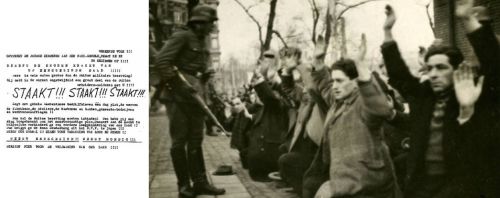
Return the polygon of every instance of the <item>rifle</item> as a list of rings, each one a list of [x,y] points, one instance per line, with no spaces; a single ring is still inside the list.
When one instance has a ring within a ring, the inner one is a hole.
[[[225,103],[223,99],[219,96],[215,90],[214,86],[212,83],[208,83],[208,91],[207,89],[211,102],[212,100],[213,106],[215,111],[223,111],[225,108]]]
[[[189,92],[189,94],[195,101],[198,105],[214,124],[220,129],[222,134],[228,136],[227,132],[222,125],[217,119],[216,117],[211,111],[200,96],[197,93],[193,92]],[[190,84],[180,72],[179,72],[176,67],[177,73],[181,83],[183,83],[187,88],[192,90],[193,89],[191,85]]]

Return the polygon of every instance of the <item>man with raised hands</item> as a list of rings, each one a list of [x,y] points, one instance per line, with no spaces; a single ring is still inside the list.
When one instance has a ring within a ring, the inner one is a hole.
[[[318,90],[329,107],[324,124],[324,136],[320,146],[320,150],[316,156],[310,168],[306,173],[306,180],[304,186],[304,197],[312,197],[314,190],[307,176],[313,176],[317,173],[325,173],[329,175],[325,178],[319,178],[329,180],[322,184],[315,197],[354,197],[387,198],[396,196],[397,190],[392,162],[390,158],[388,148],[383,139],[382,124],[393,113],[385,94],[377,83],[368,67],[359,60],[342,59],[334,63],[329,70],[322,61],[323,54],[316,54],[317,58],[311,72],[312,78]],[[322,48],[320,43],[316,48]]]
[[[385,40],[382,46],[382,52],[389,76],[389,83],[400,92],[410,105],[410,132],[411,145],[408,163],[408,174],[406,178],[405,197],[412,198],[484,197],[497,197],[493,186],[497,183],[494,178],[498,174],[494,172],[497,160],[488,158],[498,158],[498,147],[491,129],[487,129],[478,123],[492,120],[495,116],[481,110],[484,103],[491,103],[492,90],[484,91],[489,93],[482,93],[483,82],[485,77],[476,78],[476,74],[468,63],[463,62],[463,56],[457,48],[443,45],[430,47],[424,59],[427,70],[428,80],[421,83],[418,78],[411,75],[400,53],[392,34],[392,29],[396,21],[396,15],[392,7],[386,6],[386,12],[387,18],[384,26]],[[465,0],[469,3],[459,2],[457,6],[457,14],[462,20],[469,37],[473,43],[483,39],[491,40],[491,35],[487,35],[473,16],[471,11],[467,17],[460,14],[462,9],[468,10],[472,8],[471,0]],[[496,47],[488,46],[494,51],[478,55],[482,68],[481,56],[493,53],[498,53],[498,42],[493,42]],[[483,71],[500,62],[489,62],[489,65],[481,69]],[[483,34],[478,38],[474,39],[476,34]],[[486,175],[484,171],[490,173],[491,177]]]

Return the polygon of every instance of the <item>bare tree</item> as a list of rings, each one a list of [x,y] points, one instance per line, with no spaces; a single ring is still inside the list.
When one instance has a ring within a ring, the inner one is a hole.
[[[255,23],[258,29],[258,33],[260,45],[262,47],[264,44],[264,42],[262,38],[262,26],[258,20],[250,13],[250,9],[257,5],[258,4],[255,4],[251,6],[246,7],[246,6],[242,4],[239,0],[234,0],[245,12],[250,19]]]
[[[426,0],[426,2],[416,1],[417,4],[425,7],[427,19],[428,19],[428,23],[431,30],[434,36],[436,35],[435,28],[435,26],[433,18],[430,13],[431,6],[432,0]]]
[[[269,15],[267,24],[267,28],[265,40],[263,48],[264,51],[270,49],[270,46],[272,38],[274,24],[274,20],[276,16],[276,9],[277,1],[279,0],[271,0],[270,5]]]
[[[339,32],[342,37],[340,43],[344,46],[340,46],[341,52],[341,56],[344,56],[346,53],[345,39],[344,26],[343,16],[350,10],[369,3],[379,1],[386,1],[384,0],[364,0],[357,3],[351,4],[346,4],[347,0],[341,1],[343,0],[329,0],[328,3],[326,18],[325,22],[326,24],[326,30],[324,38],[325,38],[325,45],[324,49],[326,54],[329,45],[331,42],[331,36],[335,40],[337,40],[339,36]],[[340,24],[343,27],[339,27]]]
[[[286,49],[288,46],[286,42],[279,32],[275,30],[273,30],[273,32],[280,40]]]
[[[317,29],[318,21],[319,23],[320,13],[320,8],[317,3],[316,0],[308,0],[308,2],[310,6],[312,13],[313,24],[312,33],[311,39],[314,44],[316,44]]]
[[[276,17],[276,9],[278,0],[271,0],[269,4],[270,5],[269,10],[269,16],[267,19],[267,24],[265,37],[264,38],[262,34],[263,32],[263,27],[262,25],[252,13],[250,13],[250,9],[254,7],[260,3],[257,3],[250,6],[246,6],[239,0],[234,0],[245,12],[250,19],[256,24],[258,30],[258,34],[260,46],[260,55],[259,59],[263,55],[264,51],[269,50],[273,36],[273,34],[276,34],[286,46],[285,42],[281,36],[278,31],[274,30],[274,21]]]

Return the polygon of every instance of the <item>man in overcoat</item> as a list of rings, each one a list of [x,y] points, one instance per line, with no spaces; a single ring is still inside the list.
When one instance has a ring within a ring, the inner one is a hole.
[[[325,119],[323,139],[319,151],[305,176],[304,191],[304,197],[311,197],[315,194],[319,197],[367,197],[380,198],[394,197],[397,192],[397,187],[388,148],[383,139],[382,124],[391,114],[392,109],[389,104],[386,95],[371,75],[370,71],[362,64],[358,64],[349,59],[342,59],[332,65],[331,74],[323,64],[318,64],[313,67],[312,77],[319,91],[330,108]],[[318,191],[317,183],[321,180],[326,181]]]
[[[478,79],[476,84],[474,78],[477,74],[468,66],[462,63],[463,57],[460,51],[454,47],[442,46],[436,46],[429,49],[425,57],[426,71],[429,79],[421,83],[418,79],[411,75],[399,51],[397,44],[394,40],[391,31],[396,21],[396,15],[390,6],[386,7],[387,20],[384,26],[385,36],[385,41],[382,47],[382,52],[389,76],[389,83],[400,92],[409,103],[410,109],[410,137],[411,143],[405,189],[405,197],[411,198],[486,197],[498,197],[499,176],[498,119],[498,82],[500,58],[499,47],[494,34],[490,27],[481,25],[475,17],[472,11],[473,0],[466,0],[457,5],[457,16],[461,18],[468,37],[475,51],[481,65],[480,72],[486,76]],[[485,82],[482,95],[483,78]]]

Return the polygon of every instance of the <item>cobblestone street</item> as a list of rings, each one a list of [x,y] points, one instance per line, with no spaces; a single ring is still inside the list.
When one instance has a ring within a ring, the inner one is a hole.
[[[298,196],[289,192],[292,188],[277,188],[275,182],[255,182],[250,179],[247,171],[242,168],[237,151],[229,147],[229,138],[222,136],[215,137],[205,136],[203,144],[204,154],[208,177],[217,187],[221,187],[226,189],[226,194],[221,196],[198,196],[199,198],[204,197],[248,198],[252,197],[259,198],[298,198]],[[149,156],[150,164],[150,198],[164,198],[177,197],[177,190],[176,179],[169,154],[170,140],[167,130],[168,121],[165,115],[164,107],[159,113],[150,114],[150,152]],[[215,176],[211,174],[219,165],[231,165],[236,174],[228,176]]]

